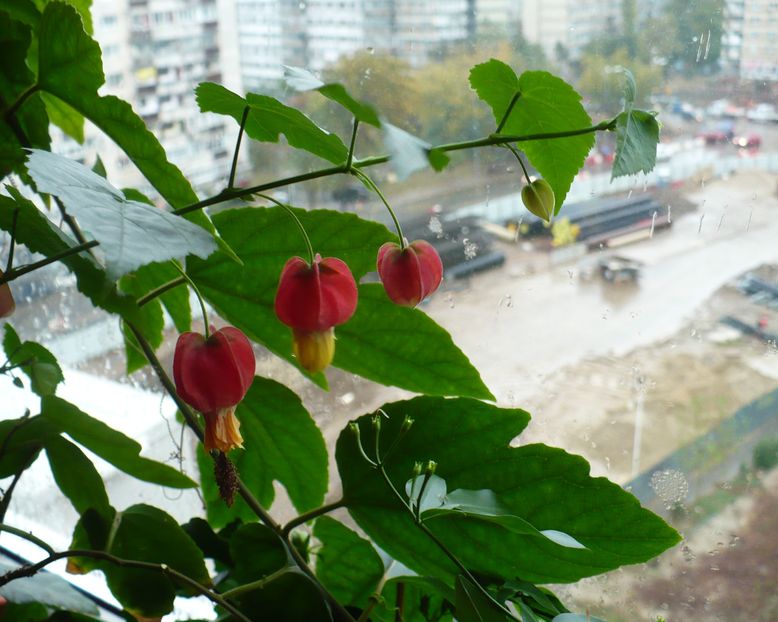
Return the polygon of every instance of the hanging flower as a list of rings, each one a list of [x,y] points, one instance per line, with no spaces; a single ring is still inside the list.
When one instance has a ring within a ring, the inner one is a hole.
[[[251,384],[255,371],[255,360],[251,344],[241,331],[233,327],[225,327],[217,331],[213,331],[208,338],[196,332],[181,333],[177,341],[173,364],[174,378],[178,394],[185,402],[203,414],[205,421],[205,449],[209,452],[215,449],[225,453],[236,447],[242,447],[243,440],[239,430],[240,424],[234,413],[235,406],[243,399]]]
[[[0,318],[10,317],[13,313],[15,309],[15,302],[8,283],[0,284]],[[0,270],[0,279],[4,275],[2,270]]]
[[[357,286],[349,268],[342,260],[330,257],[322,259],[318,253],[311,265],[299,256],[289,259],[282,270],[275,300],[275,312],[280,320],[293,329],[293,351],[302,367],[312,373],[324,370],[332,361],[335,349],[333,327],[344,323],[354,314],[357,303]]]
[[[415,240],[403,249],[398,244],[389,242],[380,247],[377,258],[377,269],[387,294],[392,301],[400,305],[414,307],[438,288],[442,279],[443,267],[439,254],[431,244],[423,240]]]

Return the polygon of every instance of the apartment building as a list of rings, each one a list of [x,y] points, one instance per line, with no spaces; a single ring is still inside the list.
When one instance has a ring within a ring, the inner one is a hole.
[[[472,38],[476,27],[476,0],[337,0],[235,0],[242,81],[247,91],[279,88],[283,75],[283,65],[300,65],[317,71],[335,62],[341,57],[362,50],[391,52],[415,65],[426,62],[433,53],[445,46]]]
[[[201,114],[195,100],[194,89],[201,81],[226,82],[239,89],[238,71],[225,76],[220,53],[220,27],[217,0],[94,0],[92,7],[95,39],[101,44],[106,81],[100,92],[114,94],[130,102],[152,132],[158,137],[171,161],[180,167],[196,188],[211,191],[223,185],[229,170],[237,126],[230,118]],[[124,153],[97,129],[88,125],[85,129],[85,142],[81,146],[57,134],[54,147],[60,152],[90,164],[99,153],[113,184],[120,187],[133,186],[152,191]]]
[[[522,27],[525,38],[531,43],[540,45],[549,58],[555,58],[562,47],[570,59],[576,59],[580,57],[584,47],[596,36],[620,27],[622,0],[524,0],[522,10]]]

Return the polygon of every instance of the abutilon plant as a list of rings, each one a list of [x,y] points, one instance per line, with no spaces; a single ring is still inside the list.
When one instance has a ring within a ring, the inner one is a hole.
[[[383,244],[378,251],[377,260],[377,269],[388,297],[397,304],[405,306],[414,307],[437,290],[442,280],[443,268],[439,254],[429,242],[422,240],[415,240],[403,248],[398,244],[390,242]]]
[[[242,401],[251,385],[255,372],[255,358],[250,342],[239,329],[230,326],[211,332],[208,337],[192,331],[180,334],[176,345],[173,365],[174,379],[178,395],[188,404],[203,414],[205,421],[205,449],[209,452],[215,449],[225,453],[236,447],[242,448],[243,439],[240,433],[240,421],[235,417],[234,409]]]
[[[323,258],[317,253],[311,264],[300,257],[291,257],[282,269],[275,301],[275,312],[280,321],[293,329],[293,351],[302,367],[312,373],[324,370],[333,360],[335,349],[334,327],[348,321],[355,312],[357,303],[357,287],[353,276],[346,263],[339,259],[331,257]]]

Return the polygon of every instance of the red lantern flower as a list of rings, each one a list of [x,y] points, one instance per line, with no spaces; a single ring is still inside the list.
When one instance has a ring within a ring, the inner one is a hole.
[[[236,447],[242,447],[243,440],[239,430],[240,424],[234,413],[235,406],[243,399],[251,384],[255,371],[255,358],[249,341],[241,331],[233,327],[225,327],[217,331],[213,331],[207,339],[199,333],[189,332],[180,334],[176,346],[173,365],[174,377],[177,393],[185,402],[203,414],[206,425],[204,446],[207,452],[216,449],[225,453]]]
[[[8,283],[0,284],[0,318],[10,317],[13,313],[15,309],[15,302]],[[0,269],[0,278],[3,278],[3,271]]]
[[[379,248],[377,259],[377,269],[387,295],[396,304],[413,307],[437,290],[442,280],[443,267],[439,254],[431,244],[423,240],[416,240],[402,249],[397,243],[386,243]]]
[[[357,286],[349,268],[342,260],[335,258],[322,258],[317,254],[312,265],[299,257],[289,259],[282,270],[275,300],[275,312],[280,320],[293,329],[293,351],[302,367],[312,373],[322,371],[331,363],[335,348],[333,327],[346,322],[355,312],[357,301]]]

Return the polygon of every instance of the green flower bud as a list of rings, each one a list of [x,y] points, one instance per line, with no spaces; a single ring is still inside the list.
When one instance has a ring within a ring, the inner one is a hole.
[[[547,222],[549,222],[555,210],[555,195],[550,185],[543,179],[538,179],[521,189],[521,194],[522,200],[526,208],[532,213]]]

